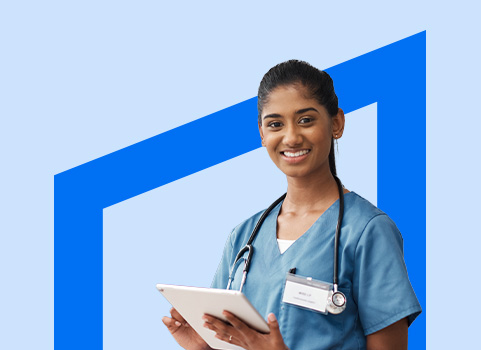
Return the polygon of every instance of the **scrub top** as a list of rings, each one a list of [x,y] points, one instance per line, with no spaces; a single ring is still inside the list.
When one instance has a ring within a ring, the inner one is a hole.
[[[332,283],[334,239],[339,210],[339,200],[326,210],[309,229],[281,255],[277,242],[277,219],[282,203],[275,207],[266,218],[253,242],[254,252],[243,291],[255,308],[266,318],[271,311],[276,315],[284,341],[291,350],[330,349],[366,349],[366,336],[384,328],[407,316],[409,325],[421,313],[421,307],[410,284],[403,256],[403,242],[400,232],[392,220],[382,211],[354,192],[344,194],[344,213],[339,248],[339,289],[347,297],[347,307],[340,315],[324,314],[282,302],[287,272],[296,267],[296,275]],[[230,270],[237,254],[245,245],[262,213],[259,212],[236,227],[228,238],[221,261],[212,284],[212,288],[226,288]],[[237,263],[231,288],[239,290],[244,264],[242,259]]]

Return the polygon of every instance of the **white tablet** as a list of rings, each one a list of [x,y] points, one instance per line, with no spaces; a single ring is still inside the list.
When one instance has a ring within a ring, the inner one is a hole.
[[[202,317],[205,314],[209,314],[218,318],[226,321],[226,317],[221,314],[225,310],[231,312],[251,327],[263,333],[269,333],[269,327],[264,319],[252,305],[244,294],[239,291],[220,289],[192,287],[161,284],[157,284],[156,287],[162,294],[183,317],[190,325],[207,343],[211,347],[215,349],[238,350],[243,350],[243,348],[220,340],[215,337],[215,332],[204,327]]]

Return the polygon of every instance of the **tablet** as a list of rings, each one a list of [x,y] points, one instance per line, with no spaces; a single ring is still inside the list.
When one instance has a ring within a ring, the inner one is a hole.
[[[204,322],[201,317],[205,314],[209,314],[225,321],[227,319],[221,314],[225,310],[231,312],[251,327],[263,333],[269,333],[269,327],[264,319],[252,305],[244,294],[239,291],[220,289],[192,287],[161,284],[157,284],[156,287],[169,302],[184,318],[190,325],[207,343],[211,347],[215,349],[238,350],[243,350],[243,348],[223,341],[215,338],[215,332],[203,326]]]

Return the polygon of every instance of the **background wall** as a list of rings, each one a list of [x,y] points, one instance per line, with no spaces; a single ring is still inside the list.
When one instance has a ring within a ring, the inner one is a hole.
[[[480,174],[475,153],[480,147],[477,131],[481,124],[475,116],[480,72],[478,9],[474,2],[460,2],[454,8],[434,2],[421,4],[411,1],[394,4],[345,2],[341,4],[301,1],[296,4],[243,2],[237,4],[215,3],[101,2],[20,1],[0,4],[0,145],[2,165],[1,179],[0,262],[1,287],[0,296],[0,349],[53,349],[53,175],[254,96],[261,76],[273,65],[288,58],[302,58],[321,68],[329,67],[424,30],[427,34],[427,309],[427,349],[446,349],[468,347],[476,342],[476,316],[481,310],[480,304],[453,309],[453,295],[461,289],[475,293],[481,285],[477,279],[469,280],[475,271],[470,266],[481,266],[478,250],[480,229],[469,219],[476,217],[480,192],[476,184]],[[126,276],[138,276],[135,271],[108,269],[122,261],[109,243],[128,244],[124,238],[112,239],[112,235],[137,230],[136,243],[160,220],[159,212],[165,211],[163,199],[172,189],[164,187],[104,210],[105,272],[113,271],[104,294],[115,295],[112,285],[116,280],[121,288]],[[232,161],[228,168],[209,169],[188,181],[181,180],[168,186],[192,186],[192,192],[211,175],[225,177],[236,167],[240,169],[251,162],[265,164],[265,154],[255,151]],[[105,349],[113,348],[115,341],[110,298],[106,298],[105,313]],[[266,205],[259,202],[258,207],[236,212],[216,234],[225,234],[243,218]],[[274,189],[284,185],[282,178],[272,177],[268,184],[258,184],[270,201]],[[373,183],[361,182],[352,189],[374,200]],[[375,106],[356,112],[365,120],[375,119]],[[158,330],[158,343],[142,342],[141,347],[162,348],[163,330]],[[160,317],[153,313],[152,330],[161,328]],[[207,254],[217,261],[220,247],[215,245]],[[212,269],[199,278],[198,284],[208,284]],[[124,334],[125,348],[135,347],[132,338]],[[126,302],[127,312],[136,313],[136,306]],[[227,121],[224,132],[236,127],[234,122]],[[155,339],[147,328],[143,339]],[[414,122],[412,133],[405,138],[417,137]],[[206,186],[198,195],[211,193]],[[184,267],[181,257],[173,263]],[[246,208],[241,201],[234,208]],[[185,210],[195,210],[195,204]]]

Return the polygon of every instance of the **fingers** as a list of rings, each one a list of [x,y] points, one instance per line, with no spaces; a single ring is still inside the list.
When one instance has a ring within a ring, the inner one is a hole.
[[[183,317],[179,314],[177,310],[173,308],[172,307],[170,311],[172,318],[165,316],[162,319],[162,321],[169,331],[173,334],[179,329],[182,324],[187,327],[189,326],[188,324]]]
[[[208,328],[216,333],[215,337],[226,342],[243,347],[246,347],[246,340],[255,336],[258,333],[252,329],[241,320],[231,313],[224,310],[223,314],[226,318],[228,322],[224,322],[224,321],[212,316],[205,314],[203,318],[205,322],[204,327]]]
[[[173,319],[177,320],[178,321],[182,324],[188,323],[186,321],[175,308],[171,308],[170,313]]]
[[[241,341],[231,335],[224,335],[216,334],[215,337],[216,338],[218,339],[234,345],[241,346],[241,347],[245,346],[244,343],[240,342]]]
[[[229,325],[223,321],[215,317],[205,314],[203,318],[205,322],[203,326],[215,332],[215,337],[220,340],[236,345],[240,346],[244,345],[239,341],[239,336],[237,332],[234,327]]]
[[[228,334],[229,330],[229,328],[233,328],[232,327],[228,325],[223,321],[215,317],[206,314],[203,317],[204,322],[205,320],[204,327],[211,329],[217,333],[223,333]]]
[[[231,313],[227,311],[224,311],[223,314],[232,325],[235,328],[242,332],[247,328],[250,328],[242,321],[234,315]]]
[[[226,342],[246,348],[250,348],[254,346],[261,348],[286,349],[279,327],[278,321],[273,313],[268,315],[268,324],[270,331],[268,334],[263,334],[256,331],[230,312],[224,311],[223,314],[226,318],[229,324],[215,317],[205,314],[203,318],[205,322],[204,327],[208,328],[216,333],[215,337]]]
[[[203,326],[215,332],[217,337],[218,338],[225,341],[229,340],[231,336],[235,336],[237,333],[232,326],[217,318],[207,314],[202,317],[205,322]]]
[[[164,316],[162,319],[162,321],[172,334],[176,332],[179,328],[181,325],[182,324],[178,321],[172,318],[166,317],[168,316]]]
[[[170,318],[166,316],[165,316],[162,318],[162,322],[168,327],[173,327],[173,326],[177,327],[181,325],[181,323],[172,318]]]

